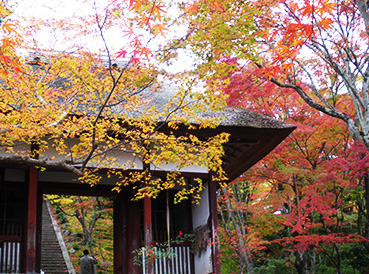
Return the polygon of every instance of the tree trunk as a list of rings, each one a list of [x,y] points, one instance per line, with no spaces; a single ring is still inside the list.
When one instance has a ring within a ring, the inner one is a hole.
[[[223,198],[222,203],[225,207],[225,209],[220,208],[220,213],[224,229],[228,236],[232,239],[232,231],[236,230],[238,235],[240,235],[238,243],[238,246],[234,246],[234,250],[239,259],[240,263],[240,274],[246,270],[246,273],[253,273],[253,264],[251,260],[251,256],[248,245],[248,241],[245,240],[247,233],[245,226],[248,222],[247,218],[247,214],[239,209],[232,204],[245,202],[243,198],[239,195],[240,192],[238,183],[233,184],[233,194],[231,200],[230,195],[226,187],[223,187]]]
[[[364,230],[364,234],[363,236],[367,239],[369,239],[369,210],[368,205],[369,207],[369,174],[366,174],[364,177],[364,198],[365,202],[364,211],[365,217]]]
[[[300,252],[298,251],[294,254],[296,254],[296,259],[295,264],[294,264],[296,269],[298,273],[299,274],[306,274],[310,273],[308,271],[307,262],[308,254],[306,251]]]
[[[336,271],[337,274],[341,274],[341,256],[339,247],[335,244],[333,245],[335,246],[333,246],[336,251],[337,256]]]

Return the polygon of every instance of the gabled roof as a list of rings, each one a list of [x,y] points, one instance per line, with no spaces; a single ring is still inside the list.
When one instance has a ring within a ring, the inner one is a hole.
[[[240,108],[225,108],[224,110],[213,112],[209,111],[198,113],[201,118],[220,118],[219,126],[213,129],[207,128],[195,130],[190,130],[191,133],[204,138],[216,135],[222,132],[226,132],[230,134],[230,140],[224,147],[225,151],[225,155],[223,159],[223,167],[228,176],[229,180],[234,180],[268,154],[294,130],[295,126],[286,124],[264,115],[251,111]],[[178,87],[168,84],[163,84],[161,93],[154,91],[149,88],[141,91],[140,95],[144,99],[148,99],[148,105],[142,105],[140,111],[127,111],[121,108],[116,108],[113,112],[129,118],[136,118],[142,115],[145,107],[154,106],[159,112],[163,110],[169,100],[176,94]],[[94,115],[98,108],[91,107],[91,102],[86,102],[86,105],[79,105],[73,110],[77,113],[84,113],[88,115]],[[184,134],[189,131],[187,127],[183,126],[179,126],[176,134]],[[159,129],[164,132],[169,132],[174,131],[164,125]],[[68,79],[61,79],[57,83],[60,85]],[[159,123],[162,118],[158,117]],[[175,108],[174,104],[171,108]]]
[[[223,159],[223,167],[230,181],[234,180],[254,165],[269,153],[291,133],[296,127],[292,125],[286,124],[270,117],[255,112],[240,108],[228,108],[221,111],[209,111],[198,113],[201,118],[220,118],[219,126],[213,129],[209,128],[190,130],[185,126],[179,126],[178,130],[173,133],[180,134],[191,133],[199,137],[207,138],[223,132],[230,133],[230,139],[228,143],[224,145],[225,155]],[[144,99],[150,99],[148,105],[141,108],[153,106],[161,112],[169,100],[176,92],[176,87],[165,85],[162,92],[154,92],[148,89],[141,93]],[[132,118],[139,117],[143,113],[138,111],[132,111],[128,113],[123,111],[127,116]],[[165,126],[160,126],[160,131],[168,133],[174,131]]]
[[[207,128],[194,131],[189,131],[197,136],[205,138],[218,134],[222,132],[226,132],[230,134],[230,141],[224,145],[225,155],[223,159],[223,167],[230,181],[234,180],[254,165],[269,153],[289,135],[296,127],[279,121],[268,116],[244,109],[240,108],[232,108],[228,107],[221,111],[213,111],[203,112],[199,114],[202,118],[221,118],[219,126],[213,129]],[[173,92],[173,87],[166,87],[165,91],[161,93],[152,94],[153,98],[150,103],[159,108],[168,100]],[[178,129],[178,134],[189,132],[188,128],[184,126]],[[163,131],[168,130],[164,128]]]
[[[212,116],[219,115],[223,116],[224,118],[218,127],[213,129],[208,128],[196,130],[196,132],[190,132],[197,136],[202,137],[210,137],[222,132],[226,132],[230,134],[229,142],[224,145],[225,155],[223,158],[223,168],[227,175],[230,182],[241,175],[268,154],[290,134],[296,127],[292,125],[286,124],[264,115],[259,114],[248,110],[227,108],[225,111],[208,114]],[[185,127],[180,127],[177,133],[182,133],[189,130]]]

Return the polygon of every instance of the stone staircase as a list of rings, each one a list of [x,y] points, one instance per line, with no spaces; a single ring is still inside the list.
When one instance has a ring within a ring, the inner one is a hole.
[[[49,210],[45,201],[44,201],[43,205],[42,228],[41,254],[41,267],[42,271],[46,274],[74,274],[74,271],[69,264],[69,271],[67,264],[63,255],[63,251],[61,247],[56,233],[54,227],[53,220],[49,214]],[[67,252],[65,249],[64,253]]]

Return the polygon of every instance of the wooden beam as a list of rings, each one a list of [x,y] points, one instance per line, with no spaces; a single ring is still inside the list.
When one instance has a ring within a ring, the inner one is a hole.
[[[212,245],[211,246],[213,274],[221,274],[220,263],[220,257],[219,240],[218,229],[217,206],[217,183],[211,180],[211,176],[209,179],[209,185],[208,189],[209,197],[210,225]]]
[[[37,254],[36,250],[37,244],[37,201],[38,185],[37,187],[38,179],[38,172],[36,168],[32,167],[29,170],[29,176],[28,199],[28,211],[26,229],[26,236],[25,249],[26,253],[25,264],[25,273],[40,273],[39,269],[36,269],[37,261]]]

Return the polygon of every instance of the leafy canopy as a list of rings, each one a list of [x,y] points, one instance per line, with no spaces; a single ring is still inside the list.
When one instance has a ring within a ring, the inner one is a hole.
[[[73,172],[83,181],[93,185],[99,182],[102,178],[98,171],[104,168],[109,170],[108,175],[115,176],[117,183],[114,189],[118,191],[125,185],[135,185],[136,197],[155,196],[162,190],[179,186],[178,201],[202,190],[202,183],[197,183],[189,187],[179,173],[182,167],[194,165],[205,167],[215,172],[219,181],[225,178],[221,167],[222,145],[228,138],[227,134],[221,134],[202,139],[189,132],[177,130],[180,124],[191,130],[216,127],[216,120],[200,118],[201,112],[215,106],[217,97],[197,92],[193,81],[169,88],[167,82],[176,83],[174,76],[157,67],[149,42],[164,34],[166,25],[161,4],[136,2],[120,3],[114,2],[102,9],[95,7],[91,14],[79,17],[55,19],[20,18],[12,25],[6,17],[12,14],[5,4],[1,5],[2,22],[0,108],[0,163],[21,163],[43,169],[59,169]],[[166,178],[156,178],[140,166],[155,165],[158,169],[169,163],[174,164],[175,168]],[[109,41],[107,33],[117,26],[128,40],[128,44],[118,49]],[[87,39],[99,39],[102,48],[93,53],[81,43]],[[53,34],[54,43],[44,42],[39,34],[46,30]],[[130,155],[130,160],[121,162],[122,155]],[[191,75],[182,75],[178,80],[191,79]],[[140,29],[146,32],[147,36],[135,32]],[[18,53],[27,51],[26,56]]]

